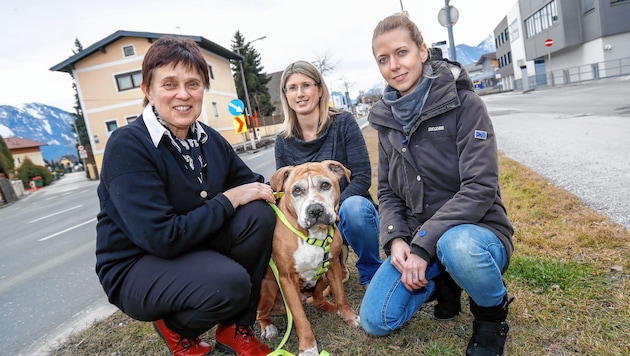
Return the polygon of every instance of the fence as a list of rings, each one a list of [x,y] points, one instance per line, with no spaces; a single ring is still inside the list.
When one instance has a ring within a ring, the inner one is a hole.
[[[551,86],[564,85],[581,82],[630,75],[630,57],[624,58],[566,68],[530,76],[527,79],[530,88],[537,88]],[[523,90],[523,86],[522,79],[518,79],[514,81],[514,90]]]

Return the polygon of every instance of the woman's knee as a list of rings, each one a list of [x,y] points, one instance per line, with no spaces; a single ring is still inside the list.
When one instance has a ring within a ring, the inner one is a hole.
[[[366,199],[360,196],[350,196],[344,200],[340,207],[340,215],[347,215],[351,216],[361,214],[364,208],[363,200]]]
[[[363,230],[373,230],[378,231],[378,214],[373,204],[367,199],[361,196],[351,196],[342,203],[339,210],[340,223],[348,230],[354,230],[358,229]]]
[[[260,200],[256,200],[249,203],[243,206],[243,213],[247,214],[250,219],[258,226],[263,229],[267,231],[273,231],[276,221],[276,216],[274,211],[269,204],[265,201]]]
[[[360,322],[361,326],[365,332],[372,336],[384,336],[392,332],[386,327],[382,321],[374,311],[375,308],[369,308],[368,306],[362,305],[360,312]]]

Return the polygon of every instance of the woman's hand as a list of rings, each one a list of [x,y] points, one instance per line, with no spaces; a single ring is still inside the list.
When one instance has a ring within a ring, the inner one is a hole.
[[[418,256],[411,253],[411,248],[403,239],[397,238],[392,241],[390,250],[391,262],[394,267],[401,273],[401,281],[408,290],[420,289],[427,285],[428,281],[425,277],[426,268],[428,264],[425,260]]]
[[[404,270],[402,273],[401,280],[407,289],[411,291],[416,289],[420,289],[424,287],[429,283],[425,276],[428,263],[423,259],[417,255],[411,253],[407,259]]]
[[[265,200],[270,203],[275,203],[275,199],[273,193],[273,189],[267,184],[257,182],[253,182],[232,188],[223,193],[230,201],[235,209],[252,201],[257,200]]]

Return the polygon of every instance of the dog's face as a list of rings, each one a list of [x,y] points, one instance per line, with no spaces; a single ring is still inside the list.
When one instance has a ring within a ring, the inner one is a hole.
[[[293,209],[292,213],[296,216],[298,225],[307,230],[319,225],[331,226],[336,220],[337,210],[340,194],[339,181],[344,175],[349,182],[350,178],[350,171],[337,161],[328,160],[328,161],[306,163],[301,165],[284,167],[275,172],[270,179],[271,187],[276,191],[283,191],[285,196],[281,199],[289,199],[291,203],[285,205],[289,209]]]

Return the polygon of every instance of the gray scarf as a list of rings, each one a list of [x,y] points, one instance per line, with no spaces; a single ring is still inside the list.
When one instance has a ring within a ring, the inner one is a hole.
[[[385,89],[383,100],[385,104],[391,106],[393,115],[395,120],[402,125],[405,134],[409,134],[409,132],[419,119],[421,111],[428,96],[434,78],[423,76],[420,82],[412,92],[404,96],[400,96],[399,92],[395,89],[388,85]],[[430,66],[424,66],[426,74],[430,76],[433,74]]]

